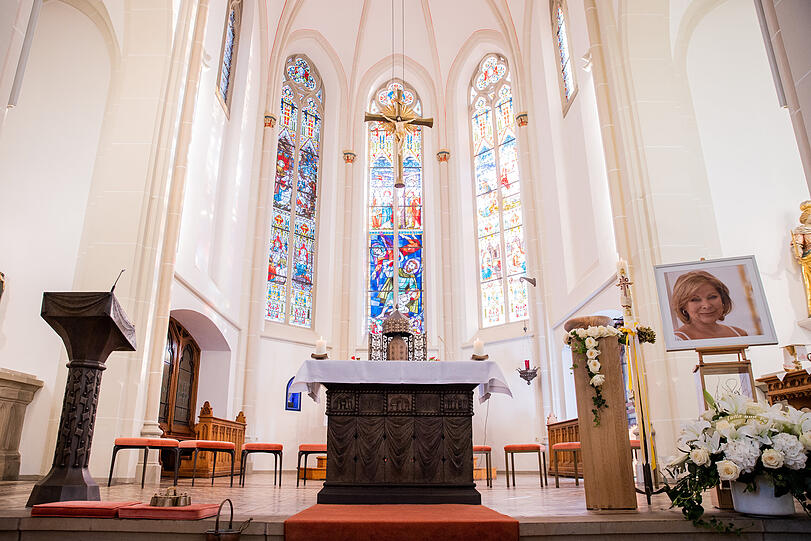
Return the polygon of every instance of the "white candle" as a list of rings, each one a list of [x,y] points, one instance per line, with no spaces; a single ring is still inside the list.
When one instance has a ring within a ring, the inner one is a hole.
[[[325,354],[326,352],[326,341],[322,338],[324,337],[320,337],[316,342],[316,346],[315,351],[316,354]]]
[[[473,354],[476,355],[483,355],[484,353],[484,344],[480,339],[476,338],[473,343]]]

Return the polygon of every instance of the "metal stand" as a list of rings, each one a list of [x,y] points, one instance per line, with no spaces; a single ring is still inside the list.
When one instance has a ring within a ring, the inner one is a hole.
[[[102,372],[105,368],[104,362],[112,351],[135,351],[135,328],[129,321],[112,292],[86,293],[44,293],[41,315],[63,340],[70,360],[57,441],[52,467],[49,473],[34,486],[26,506],[57,501],[100,499],[99,488],[89,472],[88,467]]]

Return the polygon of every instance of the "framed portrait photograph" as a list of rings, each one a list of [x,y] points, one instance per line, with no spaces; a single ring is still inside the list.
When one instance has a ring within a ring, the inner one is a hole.
[[[711,347],[776,344],[777,338],[754,256],[739,257],[654,266],[663,326],[662,330],[667,351],[672,351]]]

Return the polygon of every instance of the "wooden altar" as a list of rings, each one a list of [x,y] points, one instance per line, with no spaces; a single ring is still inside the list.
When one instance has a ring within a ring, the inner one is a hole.
[[[337,504],[410,503],[433,504],[451,503],[480,504],[482,499],[473,482],[472,428],[474,384],[408,385],[324,383],[327,388],[327,468],[325,485],[318,495],[318,503]]]
[[[565,442],[580,442],[579,426],[578,419],[573,419],[547,424],[548,436],[548,446],[550,450],[554,444]],[[575,473],[575,468],[574,463],[575,453],[558,453],[558,465],[559,471],[556,475],[567,477],[574,477]],[[578,462],[577,471],[582,476],[583,468],[582,453],[577,453]],[[555,463],[550,453],[549,460],[549,475],[555,475],[554,465]]]
[[[235,455],[234,472],[235,476],[240,472],[239,453],[245,440],[246,420],[241,410],[234,421],[213,416],[213,411],[207,400],[201,408],[197,422],[194,426],[195,438],[173,436],[177,439],[193,439],[223,441],[228,441],[235,444]],[[202,452],[198,454],[196,477],[204,478],[211,475],[213,453]],[[218,453],[214,476],[229,476],[231,472],[230,456],[225,453]],[[192,477],[193,469],[193,462],[191,454],[182,456],[178,473],[179,477]],[[174,453],[162,453],[163,476],[169,477],[173,475]]]
[[[811,376],[804,370],[794,370],[786,373],[782,381],[775,375],[771,375],[755,380],[766,387],[765,393],[770,405],[784,400],[793,407],[800,409],[804,407],[811,408]]]

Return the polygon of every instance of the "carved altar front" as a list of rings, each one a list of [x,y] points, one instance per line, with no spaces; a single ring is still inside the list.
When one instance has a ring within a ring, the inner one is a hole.
[[[318,496],[318,503],[370,504],[377,503],[416,503],[431,504],[450,503],[481,504],[481,498],[473,481],[472,426],[474,384],[411,385],[326,383],[328,414],[326,481]]]
[[[551,450],[554,444],[568,442],[580,442],[579,426],[578,419],[574,419],[547,424],[548,436],[548,446]],[[574,477],[575,473],[575,465],[574,463],[575,453],[567,452],[559,453],[557,459],[558,475],[566,477]],[[577,453],[578,464],[577,470],[582,476],[583,468],[582,453]],[[555,475],[555,462],[550,454],[549,475]]]
[[[766,386],[765,393],[770,405],[784,400],[789,404],[798,409],[805,408],[811,408],[811,376],[804,370],[794,370],[786,373],[782,381],[775,375],[772,375],[757,379],[757,382]]]

